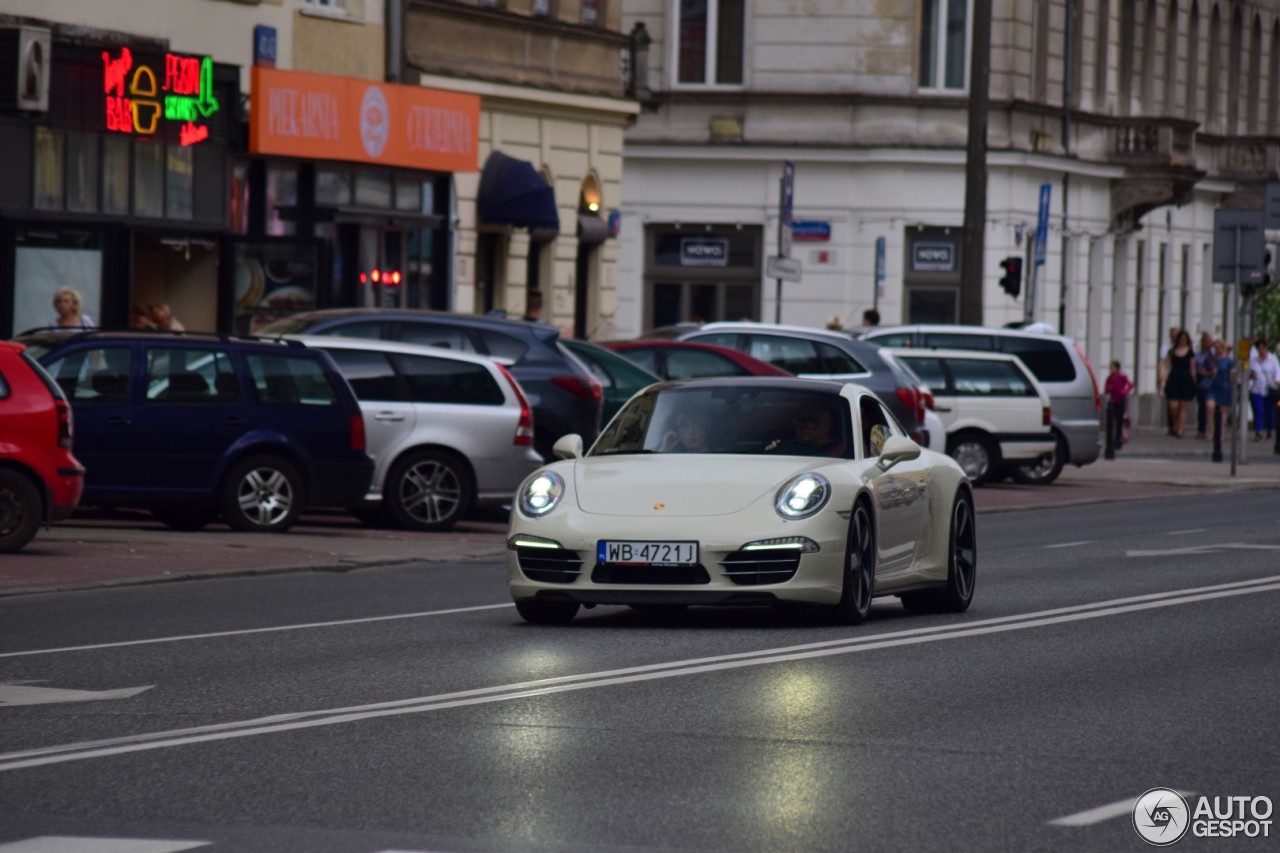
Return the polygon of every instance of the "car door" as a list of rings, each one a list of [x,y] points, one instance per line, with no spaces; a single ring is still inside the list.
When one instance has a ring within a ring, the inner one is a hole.
[[[41,362],[64,392],[73,407],[75,430],[74,446],[76,455],[86,470],[84,503],[108,501],[120,497],[134,483],[147,477],[149,473],[135,462],[136,434],[134,407],[131,394],[137,381],[133,376],[136,357],[131,343],[104,343],[79,344],[47,355]]]
[[[909,572],[918,554],[925,553],[926,522],[930,483],[929,462],[922,458],[900,462],[885,471],[874,467],[871,484],[876,503],[879,559],[878,577],[891,578]],[[858,400],[859,418],[859,438],[864,458],[871,460],[878,458],[883,442],[893,435],[906,436],[905,432],[879,400],[870,395],[861,395]]]
[[[1042,410],[1038,393],[1015,362],[1003,359],[970,359],[950,356],[947,360],[954,387],[957,424],[982,427],[999,441],[1002,435],[1029,435],[1048,432],[1042,422]]]
[[[232,360],[224,348],[204,345],[179,345],[167,342],[149,342],[142,347],[142,394],[134,413],[138,445],[135,453],[139,467],[149,473],[138,484],[136,497],[141,501],[179,499],[212,500],[219,461],[246,430],[247,420],[243,394]]]
[[[392,365],[389,354],[383,351],[328,347],[322,345],[351,387],[359,402],[365,425],[367,453],[375,460],[374,483],[381,484],[392,459],[410,442],[418,421],[417,408],[411,400],[406,386]]]

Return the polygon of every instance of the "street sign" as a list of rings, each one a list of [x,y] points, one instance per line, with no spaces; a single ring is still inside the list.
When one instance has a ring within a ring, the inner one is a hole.
[[[885,278],[886,246],[886,238],[882,236],[876,238],[875,247],[875,290],[873,298],[873,306],[878,307],[878,299],[882,297]]]
[[[831,236],[831,224],[826,221],[793,221],[792,225],[793,241],[829,241]]]
[[[1049,213],[1051,190],[1051,184],[1045,183],[1040,186],[1039,206],[1034,247],[1034,264],[1039,267],[1045,263],[1049,222]]]
[[[1263,266],[1264,246],[1264,214],[1262,210],[1229,210],[1217,209],[1214,214],[1213,281],[1225,284],[1235,284],[1251,278],[1251,274],[1260,272]]]
[[[800,282],[802,274],[802,265],[800,260],[773,256],[768,256],[766,260],[766,278],[795,282]]]

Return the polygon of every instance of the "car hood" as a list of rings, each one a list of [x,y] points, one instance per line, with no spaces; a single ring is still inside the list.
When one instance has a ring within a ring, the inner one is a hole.
[[[664,454],[585,458],[575,461],[573,472],[574,489],[578,506],[584,513],[623,516],[639,515],[652,517],[656,505],[661,504],[664,517],[676,517],[729,515],[741,511],[765,495],[771,499],[775,491],[791,478],[804,472],[841,464],[846,461],[814,457],[706,454]]]

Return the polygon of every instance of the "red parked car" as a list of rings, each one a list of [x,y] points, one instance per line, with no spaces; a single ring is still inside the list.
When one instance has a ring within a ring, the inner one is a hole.
[[[70,406],[62,391],[39,365],[26,354],[21,344],[0,341],[0,554],[21,550],[35,535],[40,524],[64,519],[77,508],[84,486],[84,469],[72,454],[73,419]]]
[[[714,376],[793,376],[790,372],[736,350],[719,346],[694,342],[659,339],[639,340],[607,343],[606,346],[664,379],[672,380]]]

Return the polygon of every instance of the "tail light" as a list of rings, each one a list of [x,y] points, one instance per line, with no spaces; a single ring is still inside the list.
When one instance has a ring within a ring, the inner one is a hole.
[[[1048,426],[1051,424],[1051,411],[1050,407],[1042,407],[1042,426]]]
[[[72,411],[68,403],[64,400],[55,399],[57,423],[58,446],[71,449],[73,437],[73,418]]]
[[[521,407],[521,412],[513,442],[517,446],[532,446],[534,437],[534,424],[532,410],[521,388],[515,379],[505,367],[499,364],[498,368],[506,379],[514,392]]]
[[[932,394],[928,391],[922,391],[922,394],[924,405],[927,410],[932,410],[936,409],[936,402]]]
[[[352,450],[362,452],[366,450],[366,436],[364,422],[362,414],[357,413],[350,416],[350,441]]]
[[[923,425],[925,417],[925,402],[924,395],[919,387],[897,388],[896,393],[905,408],[913,412],[917,426]]]
[[[1101,412],[1101,396],[1098,383],[1095,375],[1084,352],[1078,343],[1075,348],[1086,368],[1092,383],[1093,389],[1095,408],[1095,412]]]
[[[550,379],[555,385],[579,397],[590,400],[599,401],[602,396],[602,387],[598,381],[591,377],[573,376],[561,376]]]

